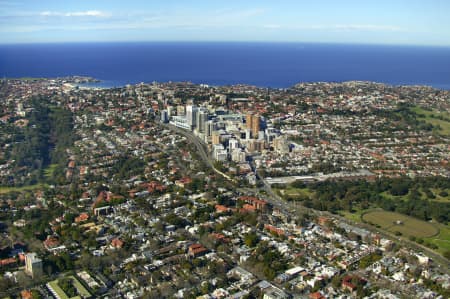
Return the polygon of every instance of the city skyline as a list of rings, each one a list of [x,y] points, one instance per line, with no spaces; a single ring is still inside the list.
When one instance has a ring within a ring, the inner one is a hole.
[[[275,4],[270,1],[247,1],[243,3],[236,1],[219,2],[203,1],[191,1],[187,3],[177,0],[160,2],[134,1],[121,2],[115,1],[7,1],[0,1],[0,39],[2,44],[21,43],[71,42],[116,42],[139,41],[238,41],[293,42],[387,44],[441,46],[450,46],[450,21],[446,16],[450,9],[450,3],[443,1],[397,1],[393,3],[384,0],[361,3],[357,1],[316,1],[312,3],[304,1],[282,1]]]

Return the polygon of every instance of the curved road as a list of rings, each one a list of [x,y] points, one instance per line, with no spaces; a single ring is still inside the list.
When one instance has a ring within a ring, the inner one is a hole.
[[[217,169],[213,164],[212,160],[208,155],[205,146],[205,144],[200,141],[200,139],[191,132],[183,129],[181,129],[173,125],[169,124],[163,124],[163,126],[185,137],[198,148],[198,153],[202,159],[209,167],[213,169],[213,171],[221,175],[227,179],[231,181],[235,182],[235,180],[226,174]]]

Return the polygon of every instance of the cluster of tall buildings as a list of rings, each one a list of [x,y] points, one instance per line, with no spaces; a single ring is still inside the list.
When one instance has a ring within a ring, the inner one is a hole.
[[[189,105],[185,106],[177,106],[175,111],[174,107],[168,106],[167,109],[161,111],[161,121],[164,123],[171,123],[178,127],[192,131],[196,130],[197,132],[202,133],[207,133],[209,130],[208,125],[208,121],[209,113],[207,109],[203,107],[198,107],[194,105]]]
[[[237,115],[226,114],[229,116],[224,116],[224,111],[220,110],[218,114],[216,110],[213,114],[210,114],[207,108],[203,107],[199,107],[192,105],[182,106],[180,105],[175,108],[170,106],[161,111],[161,122],[165,123],[169,123],[169,122],[178,127],[200,133],[207,133],[208,137],[212,136],[212,133],[215,129],[214,124],[220,121],[228,121]],[[251,138],[255,139],[260,138],[261,130],[261,118],[259,114],[250,112],[245,115],[246,133],[246,140]],[[239,121],[242,122],[242,116],[238,114]]]
[[[209,145],[214,159],[221,161],[230,160],[240,163],[246,161],[247,153],[259,152],[268,148],[272,141],[280,135],[279,131],[271,127],[266,127],[264,120],[259,114],[253,112],[249,112],[244,115],[231,113],[221,108],[210,110],[205,107],[191,105],[181,106],[174,107],[167,105],[166,109],[161,111],[161,121],[164,123],[169,123],[180,128],[194,132],[199,138]]]

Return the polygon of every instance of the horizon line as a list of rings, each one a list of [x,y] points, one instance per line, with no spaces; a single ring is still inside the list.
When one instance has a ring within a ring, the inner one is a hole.
[[[419,44],[385,43],[352,42],[336,42],[314,41],[278,41],[256,40],[132,40],[128,41],[120,40],[116,41],[112,40],[110,41],[46,41],[26,42],[28,41],[20,42],[0,42],[0,46],[29,45],[50,45],[55,44],[59,45],[66,44],[123,44],[156,43],[208,43],[214,44],[214,43],[255,44],[309,44],[332,45],[343,45],[366,46],[388,46],[411,47],[447,48],[450,48],[450,45],[430,44]]]

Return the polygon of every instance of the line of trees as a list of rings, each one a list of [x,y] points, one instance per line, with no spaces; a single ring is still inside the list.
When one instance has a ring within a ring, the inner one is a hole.
[[[49,101],[45,98],[36,97],[30,100],[31,112],[27,115],[28,125],[21,130],[15,132],[11,150],[6,153],[5,158],[11,161],[14,160],[14,167],[11,176],[0,182],[0,185],[15,186],[30,185],[45,181],[44,169],[51,164],[57,165],[49,179],[53,182],[59,177],[64,177],[64,170],[67,159],[67,154],[66,149],[72,146],[76,138],[73,132],[73,116],[70,111],[59,107],[51,106]]]

